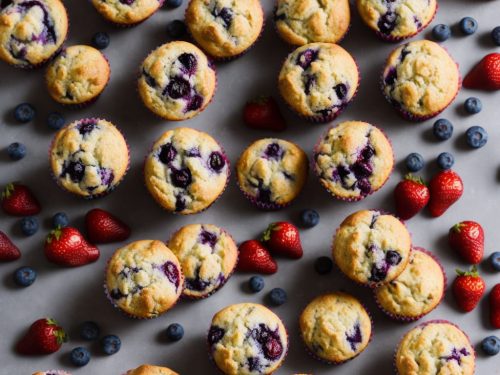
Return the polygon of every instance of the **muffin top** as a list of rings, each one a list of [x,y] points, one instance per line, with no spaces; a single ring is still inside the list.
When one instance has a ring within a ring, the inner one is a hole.
[[[359,82],[359,75],[356,63],[350,54],[340,46],[329,43],[311,43],[298,48],[288,56],[283,65],[279,77],[279,89],[286,102],[303,116],[329,116],[344,108],[356,93]]]
[[[210,135],[190,128],[177,128],[166,132],[156,141],[145,162],[145,173],[146,185],[150,192],[160,205],[170,211],[185,214],[197,213],[209,207],[224,190],[229,174],[228,160],[221,147]]]
[[[168,368],[164,367],[157,366],[145,364],[140,366],[135,369],[127,371],[125,375],[177,375],[179,374],[175,372]]]
[[[271,374],[278,368],[286,355],[288,348],[288,339],[286,330],[279,317],[270,310],[262,305],[251,303],[242,303],[228,306],[217,313],[213,318],[208,334],[209,350],[216,364],[226,375],[248,375]]]
[[[360,302],[355,298],[345,293],[337,292],[319,296],[309,303],[300,316],[300,329],[303,340],[310,351],[316,356],[327,361],[337,363],[351,359],[363,351],[369,343],[371,337],[372,327],[370,316]]]
[[[108,62],[104,55],[98,50],[92,47],[84,45],[77,45],[66,48],[62,51],[54,61],[50,64],[46,73],[46,82],[49,92],[53,99],[62,104],[79,104],[90,100],[98,96],[104,89],[110,77],[110,67]]]
[[[400,344],[396,353],[395,362],[399,375],[420,375],[443,374],[451,374],[470,375],[474,374],[475,362],[475,353],[466,335],[457,326],[445,321],[433,321],[422,324],[411,330],[405,335]]]
[[[238,183],[243,191],[263,205],[271,204],[284,205],[295,199],[302,189],[307,178],[308,168],[308,160],[304,151],[294,144],[285,140],[270,138],[266,138],[257,141],[250,145],[241,155],[236,168],[237,172]]]
[[[343,221],[337,231],[333,245],[333,258],[343,273],[356,282],[373,286],[394,280],[406,267],[409,260],[411,248],[411,240],[409,232],[403,223],[394,216],[373,210],[362,210],[352,214]]]
[[[390,314],[403,317],[416,318],[428,313],[440,303],[446,286],[444,273],[440,265],[431,255],[419,248],[414,248],[410,256],[409,262],[405,270],[394,280],[375,289],[375,297],[382,308]]]
[[[177,301],[182,291],[184,279],[178,259],[166,245],[159,241],[153,240],[141,240],[129,244],[115,251],[108,263],[105,282],[108,295],[115,305],[131,316],[142,318],[153,318],[169,310]]]
[[[22,67],[29,67],[38,65],[49,59],[53,54],[57,52],[65,40],[68,29],[68,20],[66,10],[61,0],[10,0],[0,7],[0,58],[10,64]]]
[[[174,234],[168,242],[168,246],[178,258],[185,277],[185,281],[183,295],[190,297],[203,297],[215,292],[218,288],[222,286],[227,279],[232,273],[236,264],[238,255],[237,247],[231,236],[224,230],[214,225],[208,224],[192,224],[183,227]]]
[[[198,44],[210,55],[216,58],[227,58],[234,57],[242,53],[250,47],[258,38],[263,27],[264,19],[263,11],[259,0],[191,0],[186,10],[185,19],[190,32]]]
[[[394,105],[404,111],[416,116],[431,116],[438,113],[448,106],[454,98],[460,86],[460,77],[457,65],[450,56],[446,50],[433,41],[419,40],[399,46],[389,56],[383,74],[382,88],[385,95]]]
[[[129,166],[129,158],[128,147],[122,134],[112,123],[101,119],[84,119],[73,122],[62,129],[55,135],[50,152],[50,161],[53,174],[60,185],[67,190],[83,197],[90,197],[109,192],[122,180]]]
[[[126,25],[130,25],[138,23],[150,17],[154,12],[160,8],[163,3],[163,0],[91,0],[95,8],[103,17],[112,22]]]
[[[284,40],[295,45],[303,45],[308,43],[319,42],[335,43],[342,39],[349,28],[350,22],[350,9],[348,0],[278,0],[274,15],[277,30]]]
[[[139,93],[146,107],[159,116],[169,120],[184,120],[193,117],[203,110],[210,102],[216,88],[216,74],[213,67],[203,52],[191,43],[180,41],[176,41],[162,45],[149,54],[142,64],[138,85]]]
[[[387,180],[393,168],[394,160],[392,146],[383,132],[376,127],[368,123],[359,121],[347,121],[329,129],[321,138],[314,151],[314,168],[323,186],[338,197],[348,199],[357,199],[365,196],[380,188]]]

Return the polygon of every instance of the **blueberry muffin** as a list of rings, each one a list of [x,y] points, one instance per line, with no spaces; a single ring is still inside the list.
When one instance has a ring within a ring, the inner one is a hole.
[[[182,214],[191,214],[200,212],[208,208],[223,192],[229,177],[229,162],[220,145],[208,134],[189,128],[178,128],[165,132],[156,142],[146,159],[144,172],[146,186],[153,197],[163,208],[169,211]]]
[[[327,43],[311,43],[298,48],[287,57],[280,72],[278,85],[281,95],[291,108],[301,116],[313,122],[326,122],[332,120],[341,113],[341,112],[354,97],[359,84],[359,75],[358,68],[354,59],[348,52],[338,45]]]
[[[372,323],[369,314],[360,302],[355,298],[345,293],[339,292],[334,292],[317,297],[307,305],[300,317],[300,330],[303,341],[313,356],[330,363],[339,364],[354,358],[367,348],[372,334]]]
[[[356,0],[357,9],[365,24],[377,33],[383,39],[387,41],[399,41],[413,36],[420,32],[430,24],[437,10],[437,0],[397,0],[393,1],[379,0]]]
[[[291,203],[301,191],[307,178],[308,170],[308,160],[304,151],[294,144],[280,139],[267,138],[256,141],[252,144],[242,153],[236,167],[238,183],[242,191],[254,204],[263,209],[278,209]]]
[[[175,372],[170,369],[169,368],[145,364],[140,366],[135,369],[133,369],[128,371],[123,375],[177,375],[179,374]]]
[[[32,375],[71,375],[71,373],[61,370],[51,370],[49,371],[37,372]]]
[[[137,318],[154,318],[166,312],[174,306],[181,294],[183,288],[184,278],[178,259],[164,243],[154,240],[141,240],[129,244],[115,251],[108,263],[106,271],[105,289],[109,299],[117,307],[128,315]]]
[[[425,40],[420,40],[401,45],[390,54],[383,72],[382,81],[382,91],[389,102],[408,120],[421,121],[434,117],[444,110],[454,99],[461,85],[461,80],[457,65],[445,49],[434,42]]]
[[[147,108],[157,115],[165,119],[175,121],[185,120],[194,117],[208,106],[214,94],[216,87],[216,74],[213,66],[202,51],[191,43],[180,41],[175,41],[161,46],[149,54],[142,64],[138,85],[139,94]]]
[[[299,46],[310,43],[317,42],[337,43],[341,40],[349,29],[350,21],[350,15],[349,0],[278,0],[274,13],[274,18],[277,30],[281,37],[288,43]]]
[[[68,17],[63,3],[59,0],[11,0],[0,2],[0,59],[16,67],[29,68],[35,67],[47,61],[59,50],[66,38],[68,30]]]
[[[96,99],[104,90],[110,78],[110,66],[105,56],[98,50],[92,47],[84,45],[76,45],[64,49],[58,56],[49,66],[45,76],[47,86],[49,93],[54,100],[62,104],[71,105],[82,105],[90,102]]]
[[[288,339],[286,329],[279,317],[262,305],[250,303],[242,303],[228,306],[217,313],[213,318],[208,334],[208,341],[210,354],[218,368],[226,375],[248,375],[271,374],[281,365],[288,351]]]
[[[339,268],[347,277],[360,284],[372,287],[392,281],[403,272],[409,261],[411,249],[411,240],[409,232],[403,223],[394,216],[373,210],[362,210],[352,214],[345,219],[337,230],[333,244],[333,258]]]
[[[120,26],[133,26],[142,22],[154,14],[163,4],[163,0],[91,0],[92,3],[96,10],[108,21]]]
[[[192,224],[183,227],[172,236],[167,245],[178,258],[185,277],[183,296],[193,298],[202,298],[207,297],[222,287],[232,274],[236,265],[238,257],[238,252],[236,244],[230,235],[224,230],[214,225],[206,224]]]
[[[411,375],[415,374],[430,375],[448,374],[459,375],[470,375],[474,374],[475,364],[475,353],[466,334],[453,324],[449,322],[440,320],[442,321],[429,321],[418,326],[409,331],[404,337],[400,343],[395,356],[395,363],[397,371],[399,375]]]
[[[242,54],[252,46],[260,36],[264,23],[264,14],[259,0],[191,0],[187,8],[185,15],[185,19],[188,29],[198,45],[203,49],[211,56],[216,59],[229,59],[237,57]]]
[[[50,162],[53,175],[57,183],[64,189],[78,196],[85,198],[94,198],[110,193],[122,181],[129,167],[129,153],[127,144],[122,134],[112,123],[102,119],[82,119],[72,123],[62,129],[55,135],[50,151]]]
[[[314,151],[314,162],[313,167],[323,186],[335,197],[345,200],[353,201],[362,199],[381,188],[388,179],[393,169],[394,159],[391,143],[380,129],[368,123],[359,121],[347,121],[329,129],[319,141]]]

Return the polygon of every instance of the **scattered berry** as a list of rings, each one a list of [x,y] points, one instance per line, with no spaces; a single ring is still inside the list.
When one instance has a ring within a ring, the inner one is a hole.
[[[259,292],[264,288],[265,284],[265,283],[264,279],[260,276],[253,276],[249,279],[248,286],[249,284],[249,288],[253,293],[257,293]]]
[[[121,341],[119,337],[115,335],[107,335],[102,338],[100,343],[102,348],[103,352],[108,355],[112,355],[116,353],[120,350],[121,346]]]
[[[28,187],[19,183],[9,183],[5,188],[2,194],[1,205],[4,212],[10,215],[17,216],[25,216],[36,215],[41,211],[41,207],[37,199]]]
[[[242,243],[238,248],[239,254],[238,259],[237,270],[244,272],[255,272],[265,274],[273,274],[277,272],[278,266],[276,262],[272,257],[269,252],[260,241],[254,240],[250,240]]]
[[[500,340],[498,337],[494,336],[491,336],[484,338],[481,343],[481,347],[483,351],[486,355],[492,356],[497,355],[500,351]]]
[[[478,98],[474,97],[470,97],[469,99],[468,97],[464,103],[464,108],[467,113],[471,114],[475,114],[479,113],[482,109],[482,104],[480,100]]]
[[[459,200],[463,193],[463,183],[459,175],[455,172],[451,170],[446,170],[438,173],[432,178],[429,184],[430,198],[428,207],[431,216],[436,217],[440,216],[446,212],[449,207]]]
[[[430,194],[428,188],[420,177],[415,177],[409,174],[400,182],[399,182],[394,191],[394,195],[396,208],[396,215],[403,220],[407,220],[411,218],[421,211],[427,204],[430,198]]]
[[[270,96],[263,96],[246,103],[243,113],[243,119],[246,125],[251,128],[263,130],[282,131],[286,129],[287,125],[278,105],[274,98]]]
[[[500,283],[497,283],[492,289],[489,296],[490,312],[490,321],[493,327],[499,330],[500,326]]]
[[[492,30],[491,35],[492,40],[495,45],[500,46],[500,26],[497,26]]]
[[[415,153],[410,153],[406,158],[405,162],[406,164],[407,169],[412,172],[417,172],[424,168],[425,163],[423,158],[421,154]]]
[[[174,20],[167,24],[166,32],[167,30],[167,35],[171,38],[175,40],[181,38],[186,34],[187,30],[185,23],[181,20]]]
[[[103,243],[122,242],[129,238],[131,231],[128,225],[112,214],[102,209],[92,209],[85,215],[85,225],[89,241],[93,243]]]
[[[178,341],[182,339],[184,335],[184,331],[183,326],[177,323],[173,323],[168,326],[166,330],[166,336],[168,340],[173,342]]]
[[[182,5],[183,0],[166,0],[165,5],[170,8],[176,8]]]
[[[483,229],[479,223],[472,221],[463,221],[450,228],[448,238],[450,247],[462,257],[462,259],[471,264],[478,264],[482,261],[484,254],[484,233]]]
[[[105,49],[109,46],[110,42],[110,38],[108,34],[105,32],[96,32],[92,37],[91,41],[93,46],[98,49],[101,50]]]
[[[26,217],[21,219],[20,222],[20,228],[23,235],[27,236],[31,236],[35,234],[38,231],[39,227],[38,219],[35,217],[29,216],[31,217]]]
[[[440,153],[437,159],[438,166],[443,170],[447,170],[451,168],[454,164],[454,158],[452,154],[447,152]]]
[[[488,134],[485,129],[479,126],[471,126],[466,132],[466,138],[467,144],[471,147],[476,149],[478,148],[482,148],[487,143],[488,139]]]
[[[28,331],[16,345],[16,351],[21,354],[31,355],[46,354],[54,353],[59,350],[63,343],[67,341],[67,336],[62,327],[60,327],[56,321],[50,318],[43,318],[37,320],[30,326]]]
[[[323,275],[327,274],[331,272],[333,268],[333,262],[330,257],[325,256],[321,256],[316,259],[314,263],[314,267],[317,273],[321,275]]]
[[[262,241],[272,254],[279,255],[294,259],[300,259],[303,255],[303,251],[298,228],[294,225],[288,222],[277,222],[269,225],[268,227],[262,236]]]
[[[80,347],[75,347],[70,353],[70,360],[73,365],[81,367],[87,365],[89,362],[91,357],[90,353],[86,348]]]
[[[449,26],[447,25],[441,24],[437,24],[432,30],[432,36],[436,41],[440,41],[441,42],[447,40],[451,35],[451,30]]]
[[[466,312],[470,312],[477,306],[485,291],[485,282],[478,274],[476,266],[472,266],[470,271],[465,272],[457,269],[457,276],[453,283],[453,293],[457,304],[460,309]]]
[[[68,226],[69,222],[68,216],[64,213],[63,212],[59,212],[54,215],[52,219],[54,229],[55,228],[63,228]]]
[[[63,228],[57,228],[51,231],[47,237],[44,246],[45,257],[51,262],[59,265],[73,267],[86,265],[97,260],[100,255],[99,249],[95,246],[87,242],[81,233],[76,228],[68,227]]]
[[[36,279],[37,275],[36,271],[30,267],[24,266],[26,267],[21,267],[17,269],[14,273],[13,279],[16,284],[23,287],[27,287],[34,283]]]
[[[96,323],[92,321],[86,321],[81,325],[80,330],[80,337],[85,340],[89,341],[93,341],[98,339],[100,334],[100,329],[97,323]]]
[[[496,271],[500,271],[500,252],[495,252],[491,254],[489,258],[492,268]]]
[[[492,53],[485,56],[466,76],[463,81],[463,87],[472,89],[489,90],[500,90],[500,53]]]
[[[434,123],[433,128],[433,133],[434,135],[437,139],[442,141],[447,140],[452,137],[453,131],[453,126],[451,122],[449,120],[445,119],[439,119]]]
[[[15,142],[10,144],[7,148],[7,153],[10,159],[16,161],[20,160],[26,156],[26,154],[27,150],[25,145],[21,143]]]
[[[470,35],[474,34],[477,30],[478,26],[478,23],[474,18],[470,17],[465,17],[460,20],[459,25],[461,32],[466,35]]]
[[[14,245],[8,236],[0,230],[0,262],[5,262],[17,260],[21,257],[21,253],[18,247]]]
[[[285,291],[281,288],[274,288],[270,291],[269,296],[269,302],[274,306],[279,306],[283,304],[287,301],[287,295]]]
[[[60,113],[56,112],[53,112],[48,115],[47,120],[47,125],[50,129],[55,130],[60,130],[65,124],[65,119]]]
[[[305,209],[301,211],[300,216],[300,222],[301,226],[307,228],[311,228],[315,226],[319,223],[320,217],[317,211],[316,211],[312,209]]]
[[[34,107],[31,104],[27,103],[22,103],[15,107],[14,112],[14,116],[15,120],[21,123],[26,123],[31,121],[35,117],[36,111]]]

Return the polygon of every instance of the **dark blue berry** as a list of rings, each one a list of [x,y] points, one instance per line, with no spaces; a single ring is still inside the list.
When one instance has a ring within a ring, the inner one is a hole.
[[[31,236],[35,234],[38,230],[39,229],[39,225],[38,220],[34,217],[25,217],[20,220],[20,228],[22,233],[26,236]]]
[[[165,3],[166,6],[170,8],[176,8],[182,5],[183,0],[166,0]]]
[[[119,337],[115,335],[106,335],[108,336],[104,336],[101,340],[101,345],[102,349],[105,354],[110,355],[117,353],[120,350],[121,346],[121,341]]]
[[[447,152],[444,152],[438,155],[437,161],[438,165],[442,170],[446,170],[451,169],[454,164],[454,158],[452,154]]]
[[[7,148],[7,153],[10,159],[16,161],[20,160],[26,156],[26,154],[27,150],[25,145],[17,142],[15,142],[10,144]]]
[[[56,130],[60,130],[65,124],[65,119],[60,113],[56,112],[53,112],[48,115],[47,120],[47,126],[51,129]]]
[[[277,306],[279,306],[283,304],[287,301],[287,295],[285,291],[281,288],[275,288],[270,291],[269,296],[269,301],[272,305]]]
[[[400,254],[396,251],[392,250],[388,250],[385,256],[385,258],[386,262],[390,265],[397,265],[401,262],[402,258]]]
[[[323,275],[327,274],[331,272],[333,268],[333,262],[330,257],[324,256],[317,258],[314,263],[314,267],[317,273],[321,275]]]
[[[91,41],[93,46],[98,49],[101,50],[105,49],[109,46],[110,42],[110,38],[108,34],[105,32],[97,32],[92,36],[92,40]]]
[[[68,216],[64,213],[63,212],[59,212],[54,215],[52,219],[54,229],[55,228],[63,228],[68,226],[69,222]]]
[[[494,336],[489,336],[482,340],[481,345],[481,347],[484,353],[490,356],[492,356],[497,355],[500,351],[500,340],[498,337]]]
[[[80,347],[76,347],[71,351],[70,356],[71,363],[76,366],[81,367],[87,365],[89,362],[91,357],[90,353],[86,348]]]
[[[461,19],[459,23],[459,27],[462,33],[466,35],[471,35],[475,33],[478,27],[478,23],[474,18],[470,17],[465,17]]]
[[[464,108],[467,113],[471,114],[475,114],[479,113],[482,109],[482,105],[481,101],[478,98],[473,97],[467,98],[464,104]]]
[[[26,123],[30,121],[35,117],[36,111],[34,107],[31,104],[27,103],[22,103],[15,107],[14,112],[14,117],[18,122],[22,123]]]
[[[500,46],[500,26],[497,26],[492,30],[491,35],[492,40],[495,45]]]
[[[190,93],[191,87],[189,81],[188,81],[181,77],[175,77],[170,80],[163,93],[168,95],[174,99],[178,99],[186,96]]]
[[[226,164],[224,157],[221,153],[216,151],[217,152],[212,152],[209,157],[209,164],[210,168],[217,172],[219,172],[223,169]]]
[[[176,187],[180,188],[184,188],[184,189],[192,183],[192,176],[191,172],[189,168],[184,168],[182,169],[178,169],[180,170],[175,169],[171,172],[171,176],[172,184]]]
[[[168,36],[173,39],[178,39],[183,37],[186,33],[187,29],[185,23],[181,20],[173,20],[168,24],[166,29],[167,33]]]
[[[259,292],[264,288],[265,284],[264,279],[260,276],[254,276],[250,278],[248,283],[249,287],[250,290],[255,293]]]
[[[35,282],[37,275],[36,271],[30,267],[24,266],[26,267],[21,267],[17,269],[14,273],[13,278],[15,283],[20,286],[25,287],[29,286]]]
[[[301,211],[300,216],[300,222],[301,226],[307,228],[311,228],[315,226],[319,223],[320,217],[317,211],[316,211],[312,209],[305,209]]]
[[[444,41],[448,39],[451,35],[451,30],[449,26],[447,25],[441,24],[437,24],[432,30],[432,36],[435,40],[440,41]]]
[[[490,255],[489,260],[493,269],[496,271],[500,271],[500,252],[495,252]]]
[[[177,323],[173,323],[168,326],[166,330],[166,336],[168,340],[173,342],[178,341],[182,339],[184,335],[184,331],[183,326]]]
[[[85,340],[89,341],[93,341],[98,339],[100,334],[100,329],[96,322],[90,321],[86,321],[81,325],[80,330],[80,337]]]
[[[436,138],[443,141],[448,139],[452,137],[453,131],[453,126],[451,122],[449,120],[445,119],[439,119],[434,123],[433,128],[433,133]]]
[[[410,153],[406,158],[405,162],[406,164],[407,169],[412,172],[417,172],[421,170],[424,167],[425,163],[423,158],[421,154],[415,153]]]
[[[466,140],[468,145],[473,148],[480,148],[482,147],[486,144],[488,139],[488,135],[485,129],[479,126],[471,126],[466,132]]]

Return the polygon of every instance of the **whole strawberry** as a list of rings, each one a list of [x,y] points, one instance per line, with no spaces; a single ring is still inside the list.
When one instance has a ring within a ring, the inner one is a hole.
[[[91,209],[86,215],[85,220],[86,230],[88,238],[91,243],[108,243],[124,241],[129,238],[131,231],[129,227],[122,221],[107,211],[100,209]]]
[[[41,207],[37,199],[28,187],[19,183],[9,183],[5,188],[2,194],[2,200],[1,205],[4,212],[10,215],[17,216],[31,216],[40,213]]]
[[[21,257],[21,253],[17,246],[15,246],[6,234],[0,231],[0,262],[6,262],[15,260]]]
[[[478,274],[476,266],[472,266],[470,270],[466,272],[456,269],[457,276],[453,284],[453,293],[457,304],[460,309],[466,312],[470,312],[477,306],[485,291],[485,282]]]
[[[96,261],[100,255],[99,249],[95,246],[87,242],[81,233],[76,228],[68,227],[63,228],[58,228],[50,232],[46,240],[44,248],[45,254],[49,261],[59,265],[72,267],[81,266]]]
[[[269,225],[269,226],[263,234],[262,241],[272,254],[285,256],[293,259],[297,259],[303,257],[303,251],[298,228],[294,225],[288,222],[277,222]]]
[[[428,208],[431,216],[436,217],[440,216],[463,195],[463,184],[462,180],[458,174],[451,170],[446,170],[440,172],[433,177],[429,184],[430,198]]]
[[[276,273],[278,268],[277,264],[268,251],[259,240],[250,240],[242,243],[239,247],[239,252],[237,270],[244,272],[254,272],[264,274],[271,274]]]
[[[489,296],[490,312],[490,321],[493,327],[499,330],[500,326],[500,283],[497,283],[492,289]]]
[[[414,216],[426,206],[429,200],[430,196],[429,190],[420,177],[415,177],[409,174],[400,182],[399,182],[394,191],[394,196],[397,216],[403,220],[408,220]]]
[[[50,318],[42,318],[33,323],[24,337],[16,344],[16,351],[21,354],[33,355],[40,354],[48,354],[53,353],[59,350],[63,343],[67,341],[67,336],[63,328],[58,325],[56,321]]]
[[[450,228],[448,238],[450,247],[454,250],[467,262],[471,264],[479,264],[483,258],[484,252],[484,233],[483,229],[479,223],[472,221],[463,221]]]
[[[500,53],[492,53],[487,55],[468,73],[463,82],[464,87],[473,89],[492,90],[500,90]]]
[[[259,97],[257,99],[247,102],[244,109],[243,118],[246,125],[251,128],[263,130],[282,131],[286,129],[286,122],[274,98],[270,97]]]

